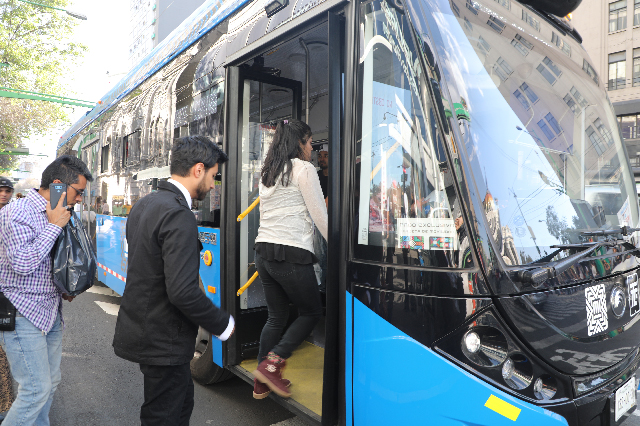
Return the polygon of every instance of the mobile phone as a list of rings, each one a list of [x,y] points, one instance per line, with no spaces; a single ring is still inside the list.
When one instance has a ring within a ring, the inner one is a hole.
[[[51,183],[49,187],[50,193],[50,198],[51,208],[54,209],[56,208],[61,197],[63,192],[67,192],[67,185],[63,183]],[[67,206],[67,200],[65,196],[64,198],[62,206]]]

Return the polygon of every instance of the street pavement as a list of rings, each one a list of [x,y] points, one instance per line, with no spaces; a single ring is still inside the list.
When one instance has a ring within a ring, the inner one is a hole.
[[[70,303],[64,302],[65,329],[63,338],[62,381],[56,393],[50,416],[52,426],[130,426],[139,425],[139,408],[143,400],[142,387],[143,379],[137,365],[116,357],[111,346],[119,304],[120,297],[107,287],[97,285]],[[228,425],[265,426],[303,426],[307,424],[270,399],[258,401],[253,399],[251,386],[237,377],[220,384],[209,386],[195,385],[195,406],[191,421],[191,426]],[[640,426],[640,408],[630,416],[623,426]]]
[[[79,296],[71,303],[65,302],[63,313],[65,328],[62,346],[62,381],[56,392],[50,416],[52,426],[127,426],[139,425],[139,409],[143,399],[143,377],[137,365],[116,357],[111,347],[120,297],[104,286],[95,286],[87,292]],[[191,421],[191,426],[228,425],[269,426],[302,426],[306,424],[269,398],[258,401],[253,399],[251,386],[237,377],[220,384],[209,386],[195,385],[195,406]]]

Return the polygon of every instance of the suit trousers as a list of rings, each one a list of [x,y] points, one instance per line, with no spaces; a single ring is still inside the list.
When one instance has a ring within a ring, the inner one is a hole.
[[[191,376],[190,363],[179,365],[154,365],[140,364],[140,369],[144,376],[144,402],[141,408],[140,417],[142,426],[188,426],[194,406],[194,386]]]

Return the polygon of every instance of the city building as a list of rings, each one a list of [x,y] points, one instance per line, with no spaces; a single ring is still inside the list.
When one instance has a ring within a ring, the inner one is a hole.
[[[130,33],[129,68],[131,69],[163,40],[194,11],[203,4],[204,0],[130,0]]]
[[[620,0],[616,1],[584,0],[571,17],[571,22],[583,39],[583,46],[593,60],[593,66],[606,84],[608,94],[616,113],[634,172],[636,182],[640,183],[640,133],[638,128],[640,124],[640,0]]]

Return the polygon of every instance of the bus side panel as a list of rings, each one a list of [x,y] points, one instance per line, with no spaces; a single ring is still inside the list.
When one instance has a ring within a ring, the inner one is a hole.
[[[493,387],[439,356],[427,347],[419,343],[378,316],[357,299],[353,299],[353,400],[354,424],[359,425],[417,424],[436,424],[440,426],[467,425],[513,425],[516,420],[518,425],[568,425],[567,421],[557,414],[520,400]]]
[[[198,227],[199,238],[203,245],[203,249],[200,253],[200,277],[202,281],[206,295],[216,306],[220,307],[221,298],[220,271],[220,229]],[[216,338],[210,338],[210,344],[213,354],[213,362],[223,368],[222,349],[222,342]],[[207,266],[205,262],[207,251],[211,253],[211,265]]]
[[[99,265],[98,274],[99,281],[106,285],[119,294],[122,295],[124,291],[127,269],[128,249],[126,239],[126,218],[106,215],[97,215],[96,220],[96,237],[97,259]]]
[[[353,382],[353,356],[352,358],[353,350],[353,296],[347,290],[345,304],[346,308],[345,323],[346,330],[345,331],[345,397],[346,411],[345,415],[346,419],[346,426],[352,426],[353,421]]]

